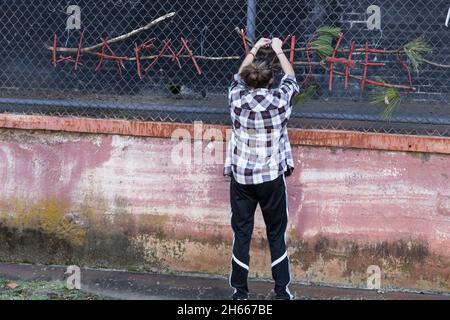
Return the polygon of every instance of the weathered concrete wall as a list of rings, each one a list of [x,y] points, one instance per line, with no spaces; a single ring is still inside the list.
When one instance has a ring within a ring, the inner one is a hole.
[[[176,164],[171,161],[171,156],[179,142],[160,138],[0,129],[0,260],[29,262],[74,264],[135,270],[200,272],[227,275],[229,271],[231,235],[229,223],[229,179],[222,176],[222,164]],[[382,270],[382,286],[450,291],[450,155],[305,146],[294,146],[294,156],[297,168],[288,183],[290,217],[289,230],[289,247],[295,280],[361,286],[365,286],[367,266],[378,265]],[[269,253],[262,218],[258,211],[251,254],[251,275],[261,277],[270,277]],[[213,144],[204,144],[202,150],[207,154],[213,146],[223,150],[223,145],[218,141]]]

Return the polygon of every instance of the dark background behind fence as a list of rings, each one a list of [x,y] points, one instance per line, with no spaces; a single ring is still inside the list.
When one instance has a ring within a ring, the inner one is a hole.
[[[112,38],[143,26],[156,18],[175,10],[176,16],[137,36],[112,45],[117,55],[134,57],[134,46],[154,37],[156,47],[150,54],[156,54],[165,39],[170,39],[175,51],[181,46],[180,37],[186,37],[194,54],[211,57],[234,56],[244,57],[243,44],[234,27],[245,28],[247,24],[247,1],[144,0],[68,1],[40,0],[31,2],[23,0],[3,0],[0,5],[0,111],[7,112],[124,118],[148,120],[189,122],[199,120],[206,122],[228,124],[226,93],[231,77],[239,67],[240,59],[217,61],[197,60],[203,74],[199,76],[190,59],[181,59],[182,69],[169,59],[162,59],[139,80],[135,63],[127,60],[121,76],[114,62],[106,61],[99,73],[94,70],[99,58],[86,55],[81,57],[82,66],[76,71],[71,63],[59,64],[56,69],[52,65],[52,54],[46,47],[52,45],[53,33],[57,34],[58,46],[76,47],[79,40],[79,30],[65,30],[67,17],[66,8],[70,5],[80,5],[82,26],[85,31],[85,46],[96,44],[103,38]],[[444,64],[450,64],[450,28],[444,25],[450,5],[449,1],[415,1],[411,0],[369,1],[318,0],[312,1],[256,0],[255,37],[296,35],[298,46],[303,47],[314,31],[323,26],[340,27],[345,34],[342,46],[348,47],[353,39],[360,49],[368,39],[370,48],[396,49],[408,42],[422,36],[433,50],[426,58]],[[413,82],[417,92],[404,97],[401,105],[390,122],[383,121],[379,115],[383,108],[369,103],[372,88],[360,89],[358,81],[351,80],[349,90],[344,90],[343,77],[335,77],[332,93],[328,92],[328,74],[319,68],[315,68],[312,83],[318,87],[312,99],[295,109],[291,125],[299,127],[341,129],[439,135],[449,135],[450,113],[450,69],[434,67],[423,64],[419,74],[413,74]],[[394,56],[378,55],[377,59],[386,63],[386,67],[369,69],[370,79],[381,75],[386,82],[408,84],[406,73]],[[377,4],[381,9],[381,30],[368,30],[366,8]],[[297,66],[296,71],[299,82],[303,81],[308,68]],[[296,52],[295,61],[306,61],[305,52]],[[362,70],[359,66],[352,74],[361,75]],[[182,93],[175,93],[180,86]]]

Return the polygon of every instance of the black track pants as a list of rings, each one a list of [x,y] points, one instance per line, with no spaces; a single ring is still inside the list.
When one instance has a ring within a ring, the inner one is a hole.
[[[281,174],[278,178],[272,181],[254,185],[243,185],[238,183],[231,177],[230,193],[231,207],[231,225],[234,233],[232,262],[230,280],[230,284],[235,290],[235,296],[244,297],[248,296],[248,290],[247,281],[249,265],[249,250],[254,224],[254,216],[257,205],[259,202],[266,226],[267,237],[269,241],[272,265],[272,275],[275,282],[275,292],[278,297],[291,297],[288,288],[290,281],[289,261],[287,255],[285,236],[288,218],[286,188],[284,176]]]

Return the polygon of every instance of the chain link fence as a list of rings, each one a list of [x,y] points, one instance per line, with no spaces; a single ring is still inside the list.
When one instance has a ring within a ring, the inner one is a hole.
[[[284,40],[286,53],[294,64],[297,77],[303,92],[292,114],[291,127],[350,130],[450,136],[450,5],[449,1],[399,0],[383,1],[329,0],[297,1],[277,0],[222,1],[174,0],[91,0],[49,1],[3,0],[0,4],[0,112],[107,118],[121,118],[154,121],[188,122],[199,121],[216,124],[229,124],[226,94],[232,75],[236,72],[247,50],[258,37],[279,37]],[[266,61],[275,69],[278,81],[281,73],[271,51],[261,52],[258,59]]]

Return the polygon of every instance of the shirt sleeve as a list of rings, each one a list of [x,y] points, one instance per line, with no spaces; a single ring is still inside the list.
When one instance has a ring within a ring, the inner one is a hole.
[[[237,73],[233,75],[233,77],[230,88],[231,90],[238,89],[244,89],[246,88],[246,84],[245,83],[241,78],[239,74],[240,73]]]
[[[229,89],[229,99],[230,101],[238,98],[239,97],[239,93],[237,96],[236,93],[238,93],[242,90],[246,89],[247,87],[244,81],[243,81],[238,73],[236,73],[235,75],[234,73]]]
[[[292,98],[299,93],[299,86],[298,84],[295,76],[286,74],[281,80],[280,86],[278,90],[281,97],[282,96],[284,101],[285,99],[287,102],[291,102]]]

